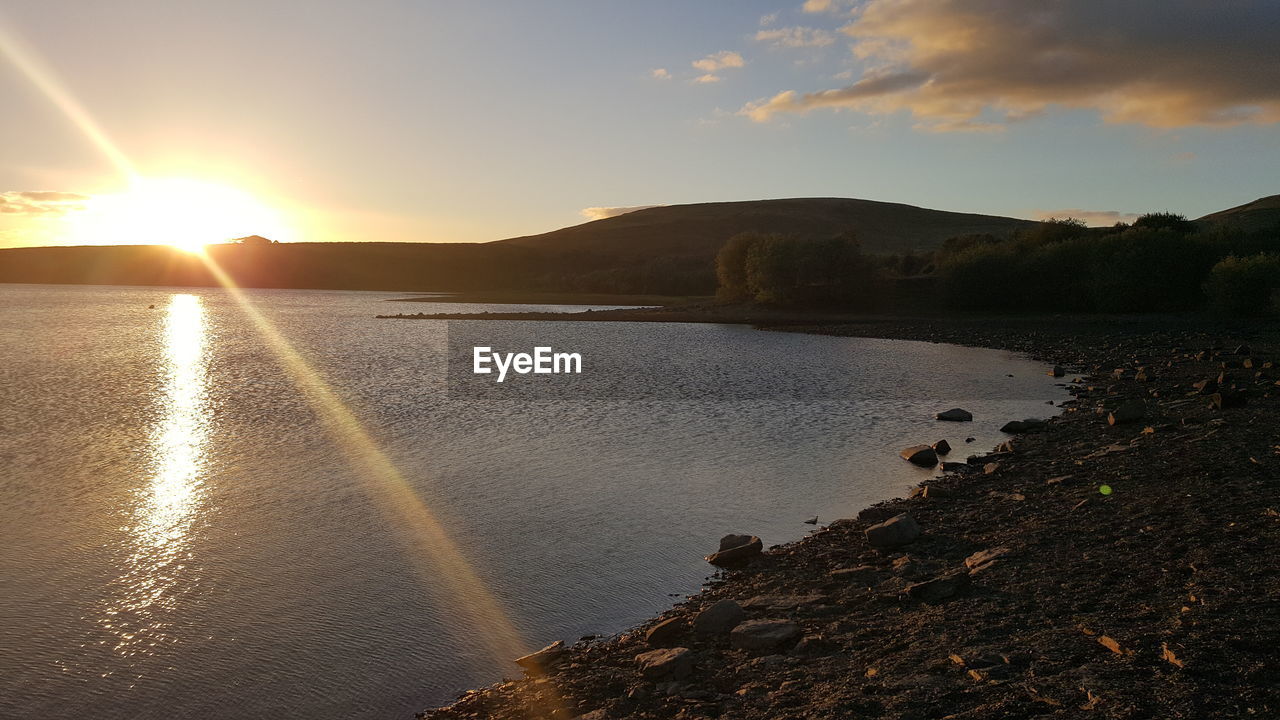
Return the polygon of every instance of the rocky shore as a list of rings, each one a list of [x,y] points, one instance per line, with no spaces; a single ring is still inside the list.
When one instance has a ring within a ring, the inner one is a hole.
[[[786,329],[835,334],[934,340],[1027,351],[1061,373],[1074,396],[1050,422],[1011,425],[1008,442],[992,453],[966,459],[958,449],[942,457],[944,469],[906,498],[885,502],[819,529],[798,543],[760,550],[750,535],[725,539],[716,562],[726,566],[702,591],[649,623],[615,637],[586,639],[523,659],[527,677],[466,694],[449,707],[423,712],[422,718],[583,718],[899,718],[1280,718],[1280,349],[1275,330],[1259,324],[1194,323],[1185,319],[1103,318],[909,321],[898,318]]]

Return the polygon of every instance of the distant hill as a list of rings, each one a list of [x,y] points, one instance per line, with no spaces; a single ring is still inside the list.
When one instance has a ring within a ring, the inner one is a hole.
[[[604,253],[633,256],[713,256],[729,237],[743,232],[792,233],[807,237],[830,237],[852,229],[868,253],[884,254],[933,249],[950,237],[983,232],[1003,236],[1019,228],[1034,225],[1033,221],[997,216],[932,210],[903,204],[844,198],[798,198],[674,205],[649,208],[536,235],[513,238],[497,242],[545,250]]]
[[[1249,231],[1280,229],[1280,195],[1271,195],[1243,205],[1206,215],[1198,219],[1197,223],[1227,225]]]
[[[632,294],[694,296],[714,293],[716,285],[714,257],[726,239],[742,232],[789,233],[812,238],[827,238],[852,230],[870,255],[934,249],[951,236],[981,233],[1004,236],[1035,222],[1006,217],[938,211],[901,204],[838,198],[809,198],[677,205],[649,208],[546,233],[484,243],[389,243],[383,242],[275,243],[257,235],[209,248],[208,255],[242,287],[360,289],[364,290]],[[199,257],[168,246],[83,246],[0,248],[0,282],[184,286],[214,286],[218,281]],[[1252,232],[1280,227],[1280,196],[1272,196],[1200,218],[1200,224],[1229,223]]]

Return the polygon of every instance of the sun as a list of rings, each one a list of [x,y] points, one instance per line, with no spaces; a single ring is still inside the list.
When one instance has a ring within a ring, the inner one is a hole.
[[[282,241],[294,239],[281,213],[247,192],[228,186],[187,178],[136,178],[125,192],[93,196],[82,210],[67,217],[70,239],[73,244],[133,244],[166,245],[192,252],[200,252],[206,245],[251,235],[259,235]]]

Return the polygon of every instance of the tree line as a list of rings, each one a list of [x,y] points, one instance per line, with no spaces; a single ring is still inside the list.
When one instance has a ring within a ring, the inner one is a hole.
[[[970,235],[950,238],[938,250],[886,256],[865,256],[851,231],[830,239],[808,239],[790,235],[747,233],[728,239],[716,259],[717,297],[725,302],[750,302],[775,305],[863,308],[891,306],[903,299],[903,287],[918,296],[932,290],[927,300],[933,310],[1141,313],[1179,311],[1207,307],[1233,315],[1255,315],[1274,312],[1280,283],[1280,231],[1250,232],[1223,226],[1202,227],[1175,213],[1154,213],[1107,228],[1089,228],[1079,219],[1050,220],[1008,236]]]

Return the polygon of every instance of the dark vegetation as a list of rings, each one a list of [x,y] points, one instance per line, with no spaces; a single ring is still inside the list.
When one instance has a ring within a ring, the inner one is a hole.
[[[1114,313],[1179,311],[1203,307],[1210,298],[1216,308],[1233,313],[1261,314],[1271,309],[1269,288],[1275,288],[1280,276],[1265,273],[1266,261],[1233,261],[1216,270],[1215,266],[1233,256],[1248,257],[1269,250],[1280,250],[1280,233],[1218,226],[1203,227],[1174,214],[1145,215],[1132,225],[1092,230],[1072,220],[1051,221],[1003,240],[967,237],[947,242],[936,254],[941,295],[947,306],[962,309],[992,311],[1005,310]],[[1240,293],[1225,288],[1248,275],[1252,290]],[[1212,275],[1218,279],[1206,286]]]
[[[769,304],[840,306],[856,307],[868,305],[879,295],[881,275],[874,262],[862,254],[860,245],[851,234],[820,240],[808,240],[792,235],[744,233],[730,239],[717,256],[718,297],[727,301],[752,301]]]

